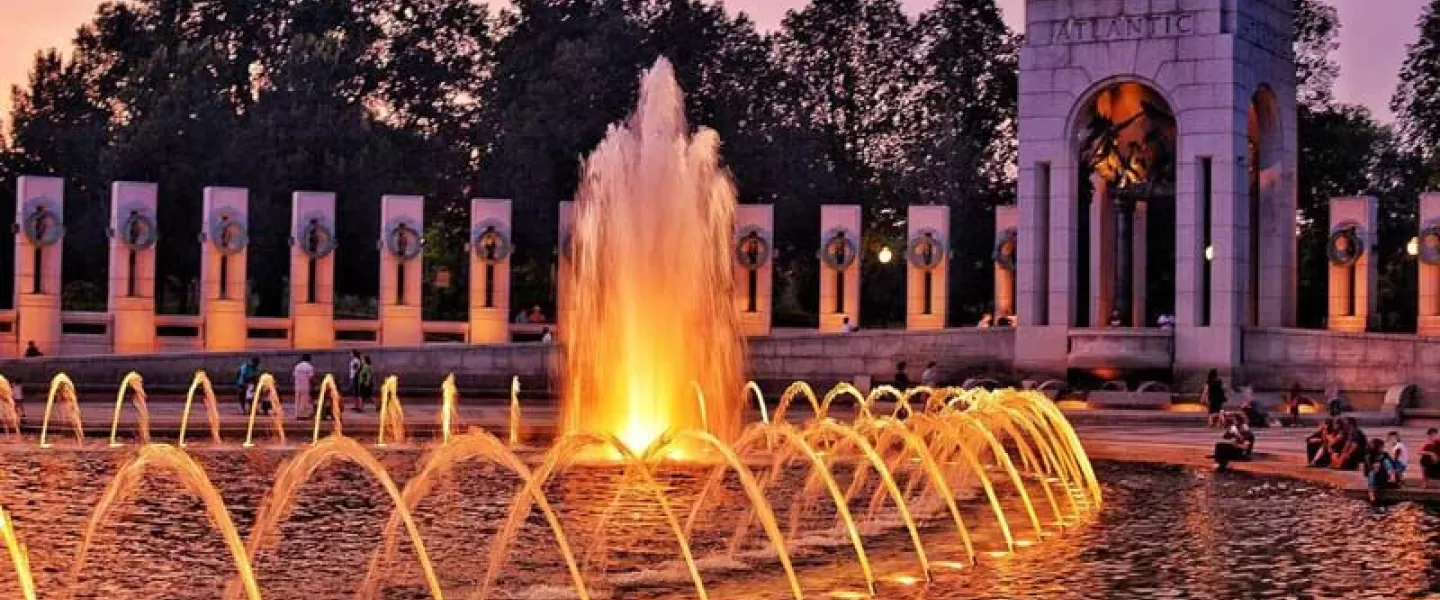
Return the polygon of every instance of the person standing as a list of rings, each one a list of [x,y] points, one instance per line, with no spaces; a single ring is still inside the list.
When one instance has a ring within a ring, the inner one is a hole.
[[[370,356],[365,355],[362,360],[357,376],[357,385],[359,392],[357,396],[356,411],[363,412],[364,404],[368,401],[372,401],[374,392],[373,378],[374,374]]]
[[[18,418],[23,420],[25,416],[24,400],[23,381],[17,378],[12,384],[12,401]]]
[[[548,326],[542,329],[541,338],[540,342],[547,344],[553,343],[554,339],[553,333]]]
[[[311,384],[314,374],[314,367],[311,361],[311,355],[307,353],[302,355],[299,361],[295,366],[292,373],[294,392],[294,412],[297,419],[304,419],[309,417],[312,409]]]
[[[43,357],[43,354],[33,340],[27,342],[27,346],[24,352],[24,358],[36,358]]]
[[[1212,368],[1207,375],[1206,382],[1203,388],[1201,402],[1207,406],[1208,414],[1207,426],[1224,426],[1221,412],[1227,400],[1224,385],[1218,374],[1218,370]]]
[[[361,356],[358,350],[352,350],[350,358],[347,367],[347,391],[350,397],[358,404],[361,391],[359,385],[359,375],[362,364]]]
[[[240,410],[242,414],[249,413],[255,385],[258,381],[260,360],[258,356],[254,356],[242,364],[237,371],[236,384]]]

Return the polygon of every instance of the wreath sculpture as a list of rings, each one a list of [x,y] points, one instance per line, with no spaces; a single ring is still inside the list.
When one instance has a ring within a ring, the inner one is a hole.
[[[858,256],[858,245],[855,238],[847,228],[837,227],[825,233],[822,239],[822,246],[819,252],[821,261],[829,268],[836,271],[844,271],[854,264]]]
[[[1427,265],[1440,266],[1440,223],[1433,223],[1421,231],[1418,237],[1418,259]]]
[[[337,240],[332,230],[325,223],[324,219],[318,216],[312,216],[307,219],[304,227],[299,233],[296,239],[302,253],[311,259],[317,260],[325,258],[335,250],[338,244]]]
[[[401,218],[394,221],[388,229],[385,238],[385,247],[393,256],[403,261],[409,261],[419,256],[423,250],[423,239],[419,228],[411,219]]]
[[[513,250],[508,234],[503,224],[497,221],[486,221],[479,224],[472,235],[472,247],[478,259],[487,264],[500,264],[509,258]]]
[[[1327,255],[1331,264],[1335,266],[1348,266],[1353,264],[1364,254],[1364,248],[1357,232],[1358,226],[1354,224],[1342,224],[1332,232],[1327,243]]]
[[[123,245],[129,249],[137,252],[149,249],[157,242],[158,234],[157,226],[153,218],[138,209],[132,209],[116,233]]]
[[[221,255],[228,256],[237,254],[245,250],[248,245],[248,229],[246,224],[234,211],[223,209],[217,213],[217,217],[209,233],[211,243]]]
[[[992,256],[996,266],[1008,272],[1014,272],[1016,267],[1017,247],[1017,231],[1013,228],[1008,228],[1001,233]]]
[[[757,226],[747,226],[737,233],[735,244],[735,260],[738,265],[749,270],[758,270],[769,262],[772,250],[769,232]]]
[[[936,231],[932,229],[923,229],[915,237],[910,240],[907,246],[907,261],[916,268],[925,271],[932,271],[941,265],[945,257],[945,243]]]
[[[28,241],[35,247],[42,248],[51,246],[59,242],[64,236],[64,225],[55,201],[44,197],[29,200],[24,211],[23,231]]]

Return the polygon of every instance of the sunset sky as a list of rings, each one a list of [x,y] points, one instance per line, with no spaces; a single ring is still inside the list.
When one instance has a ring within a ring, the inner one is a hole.
[[[1415,25],[1426,0],[1328,0],[1339,9],[1342,27],[1340,56],[1343,70],[1337,91],[1341,101],[1366,104],[1382,119],[1389,119],[1388,101],[1396,85],[1396,75],[1403,60],[1406,44],[1413,42],[1417,34]],[[0,109],[8,120],[11,86],[23,82],[36,51],[53,46],[67,48],[76,27],[90,18],[99,2],[95,0],[0,0],[4,7],[4,18],[0,20]],[[787,10],[803,6],[808,0],[730,0],[725,4],[732,10],[748,12],[764,28],[774,28]],[[1023,26],[1023,0],[998,0],[1013,28]],[[934,0],[900,0],[914,14],[933,4]]]

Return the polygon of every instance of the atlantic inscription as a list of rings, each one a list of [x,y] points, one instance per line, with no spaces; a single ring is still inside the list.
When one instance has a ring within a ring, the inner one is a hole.
[[[1072,18],[1063,20],[1038,22],[1030,24],[1040,35],[1030,38],[1040,45],[1062,45],[1180,37],[1194,35],[1197,31],[1198,14],[1191,12],[1173,12],[1089,18]]]

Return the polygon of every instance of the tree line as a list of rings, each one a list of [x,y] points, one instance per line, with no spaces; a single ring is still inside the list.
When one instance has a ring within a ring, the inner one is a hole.
[[[109,182],[120,179],[160,183],[158,296],[165,312],[193,311],[191,283],[199,271],[196,243],[203,186],[234,185],[251,190],[251,280],[255,314],[284,315],[290,192],[294,190],[334,190],[338,198],[337,292],[341,314],[372,313],[377,281],[378,201],[385,192],[427,196],[427,317],[463,318],[469,197],[512,198],[514,205],[513,301],[520,306],[552,303],[558,203],[574,196],[581,159],[634,104],[639,72],[661,55],[674,62],[692,123],[717,129],[743,202],[776,205],[776,311],[782,326],[815,323],[819,205],[860,203],[867,219],[863,313],[867,326],[903,321],[903,267],[878,264],[874,249],[903,247],[906,205],[943,204],[953,209],[951,315],[957,324],[990,309],[993,208],[1013,202],[1018,34],[1007,29],[994,0],[942,0],[913,18],[894,0],[813,0],[769,32],[717,3],[699,0],[517,0],[498,12],[468,0],[136,0],[106,3],[78,30],[69,49],[39,52],[25,84],[14,87],[11,130],[0,150],[0,210],[13,211],[15,174],[56,174],[67,179],[66,308],[103,306],[106,257],[92,248],[105,236]],[[1412,234],[1417,193],[1431,181],[1440,140],[1440,0],[1428,7],[1396,96],[1396,127],[1332,98],[1339,24],[1334,10],[1316,0],[1296,0],[1297,75],[1300,79],[1302,278],[1302,323],[1323,318],[1325,202],[1332,196],[1368,192],[1379,195],[1391,235],[1382,235],[1382,254],[1402,248]],[[1387,306],[1415,300],[1399,267],[1388,269],[1381,290]],[[0,261],[13,261],[11,245],[0,244]],[[7,279],[0,282],[0,302],[11,295]]]

